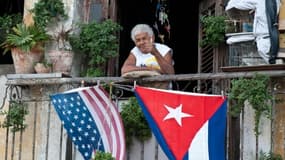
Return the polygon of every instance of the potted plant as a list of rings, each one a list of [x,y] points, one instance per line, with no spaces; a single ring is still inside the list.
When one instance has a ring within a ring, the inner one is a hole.
[[[40,26],[44,29],[46,29],[47,26],[53,23],[56,23],[62,20],[66,20],[68,17],[64,9],[64,3],[60,0],[40,0],[34,4],[34,8],[30,11],[33,13],[33,17],[35,25]]]
[[[42,60],[44,56],[43,49],[44,42],[46,42],[49,38],[49,37],[45,31],[38,27],[34,25],[30,26],[26,26],[25,24],[21,23],[19,24],[18,24],[12,28],[12,32],[7,35],[6,39],[0,46],[4,48],[4,54],[11,50],[12,56],[14,62],[15,72],[18,73],[34,73],[34,71],[33,66],[35,62],[38,62]]]
[[[46,58],[48,62],[52,64],[52,72],[59,72],[64,73],[68,75],[70,74],[72,67],[74,54],[71,48],[69,41],[69,36],[72,30],[72,28],[66,28],[62,23],[61,27],[56,27],[55,31],[51,34],[51,40],[47,43],[46,52]]]
[[[52,64],[48,62],[45,60],[41,61],[43,62],[37,62],[34,66],[34,70],[35,68],[36,73],[50,73],[52,70]]]
[[[68,18],[68,16],[65,11],[64,4],[61,0],[40,0],[34,4],[34,8],[30,11],[34,14],[33,17],[35,25],[40,26],[50,35],[51,39],[46,43],[45,54],[45,58],[48,62],[52,64],[52,72],[61,72],[69,75],[71,71],[71,68],[74,55],[72,51],[68,41],[68,37],[73,28],[69,27],[66,27],[64,23]]]
[[[226,16],[212,16],[204,15],[206,16],[202,16],[200,20],[202,25],[203,31],[205,35],[201,41],[200,44],[201,46],[210,45],[214,47],[217,47],[220,43],[225,41],[226,22]]]
[[[72,34],[70,37],[70,43],[74,51],[82,53],[86,56],[87,62],[87,72],[83,75],[88,76],[103,76],[105,71],[106,63],[109,58],[114,57],[118,55],[118,50],[119,44],[118,46],[119,39],[117,35],[119,30],[121,30],[121,26],[109,19],[103,21],[99,23],[94,21],[88,24],[80,24],[79,27],[80,30],[78,34]]]

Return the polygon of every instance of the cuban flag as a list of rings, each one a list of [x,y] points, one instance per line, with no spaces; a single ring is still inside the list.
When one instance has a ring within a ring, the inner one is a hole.
[[[201,94],[177,91],[157,89],[137,86],[135,88],[135,94],[145,116],[156,138],[162,149],[170,160],[225,160],[225,154],[226,124],[226,105],[227,103],[226,98],[220,95],[213,95]]]
[[[116,105],[110,99],[108,93],[104,89],[99,86],[95,86],[93,87],[87,87],[79,88],[62,93],[58,93],[50,96],[53,105],[69,136],[72,140],[78,150],[81,154],[85,160],[90,160],[94,154],[98,150],[103,151],[101,152],[111,153],[113,157],[117,160],[125,160],[125,153],[126,151],[124,130],[122,120],[119,113]]]

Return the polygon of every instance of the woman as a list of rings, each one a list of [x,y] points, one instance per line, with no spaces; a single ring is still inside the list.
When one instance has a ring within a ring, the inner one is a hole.
[[[161,74],[172,74],[176,73],[174,71],[172,55],[172,49],[167,46],[163,44],[157,43],[154,42],[155,38],[152,28],[148,25],[146,24],[138,24],[132,29],[131,33],[131,37],[135,44],[135,47],[131,50],[129,55],[127,59],[125,61],[121,69],[121,73],[122,75],[128,72],[135,71],[156,71],[160,73]]]

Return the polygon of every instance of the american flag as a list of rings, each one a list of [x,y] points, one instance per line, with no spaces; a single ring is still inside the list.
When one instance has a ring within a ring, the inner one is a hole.
[[[99,150],[107,153],[111,153],[113,157],[117,160],[124,160],[126,151],[123,124],[117,107],[109,98],[108,94],[102,87],[98,86],[91,87],[84,87],[75,89],[62,93],[58,93],[50,96],[53,105],[69,136],[74,144],[85,160],[89,160],[92,158],[92,154]]]

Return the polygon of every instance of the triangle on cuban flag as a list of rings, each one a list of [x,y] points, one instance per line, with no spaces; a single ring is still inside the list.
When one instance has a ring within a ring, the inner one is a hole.
[[[168,90],[158,89],[136,86],[135,89],[135,94],[145,116],[156,138],[162,149],[170,160],[225,160],[225,147],[226,125],[226,105],[227,103],[226,98],[220,95],[214,95],[200,94],[187,92]]]

